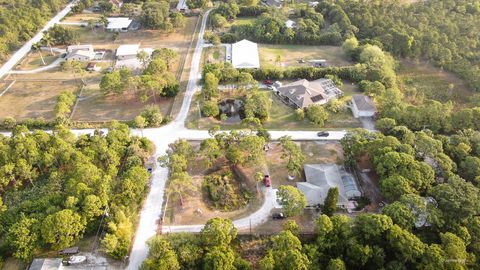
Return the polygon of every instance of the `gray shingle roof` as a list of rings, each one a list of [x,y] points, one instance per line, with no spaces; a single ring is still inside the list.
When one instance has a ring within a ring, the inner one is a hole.
[[[354,102],[357,107],[358,110],[365,111],[376,111],[376,108],[371,99],[371,98],[365,95],[359,94],[357,94],[352,96],[352,102]]]

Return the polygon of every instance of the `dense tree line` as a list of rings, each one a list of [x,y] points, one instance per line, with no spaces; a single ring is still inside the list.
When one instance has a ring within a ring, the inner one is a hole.
[[[421,1],[406,6],[399,1],[359,1],[351,0],[333,1],[329,0],[320,2],[316,9],[329,21],[337,23],[344,30],[356,35],[360,40],[379,45],[396,56],[420,58],[425,58],[432,61],[438,66],[453,71],[469,82],[472,87],[478,90],[480,89],[480,68],[479,53],[480,36],[478,35],[480,22],[480,3],[476,0],[470,0],[454,1],[450,0],[430,1]]]
[[[1,2],[0,9],[0,59],[4,61],[8,54],[19,47],[37,33],[43,26],[48,19],[49,19],[65,5],[67,1],[63,0],[6,0]]]
[[[146,139],[130,136],[128,126],[113,122],[105,136],[98,132],[93,135],[83,135],[76,137],[69,131],[62,127],[57,127],[51,135],[43,131],[30,131],[23,126],[16,126],[11,137],[0,136],[0,177],[1,203],[0,218],[3,255],[12,255],[19,259],[28,261],[41,249],[59,250],[73,245],[85,235],[94,235],[100,225],[107,229],[107,234],[102,242],[107,252],[115,258],[123,258],[128,252],[134,230],[133,226],[143,198],[146,192],[149,175],[143,166],[153,149],[153,145]]]

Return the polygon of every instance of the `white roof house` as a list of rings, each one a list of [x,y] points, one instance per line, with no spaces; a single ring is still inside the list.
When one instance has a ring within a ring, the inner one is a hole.
[[[184,12],[188,10],[187,0],[179,0],[178,5],[177,3],[176,10],[179,11]]]
[[[107,31],[116,32],[124,32],[128,31],[128,28],[132,22],[132,20],[126,17],[109,17],[111,18],[107,18],[108,22],[107,28]]]
[[[232,66],[235,68],[259,68],[260,66],[258,47],[256,43],[243,39],[245,40],[240,41],[236,43],[232,44]]]
[[[349,199],[362,196],[354,179],[351,175],[345,174],[341,175],[337,165],[333,164],[305,164],[304,169],[306,178],[306,182],[298,182],[297,187],[306,197],[308,206],[315,206],[323,204],[327,196],[329,189],[337,187],[339,191],[338,206],[347,207]]]
[[[117,48],[116,55],[117,60],[115,66],[116,68],[120,68],[124,67],[132,69],[137,69],[141,68],[143,64],[137,57],[138,53],[142,51],[146,52],[150,57],[154,50],[151,48],[140,48],[140,44],[128,44],[126,45],[121,45]]]

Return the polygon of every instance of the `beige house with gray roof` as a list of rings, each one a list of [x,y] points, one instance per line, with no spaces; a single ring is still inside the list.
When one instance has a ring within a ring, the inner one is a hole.
[[[365,95],[359,94],[357,94],[352,96],[351,107],[352,112],[355,118],[366,117],[373,117],[376,113],[376,108],[371,98]]]
[[[336,87],[332,80],[328,79],[321,79],[313,81],[309,81],[304,79],[290,83],[274,89],[275,93],[286,103],[296,108],[307,108],[309,105],[318,104],[322,105],[333,99],[337,98],[343,95],[343,93],[340,89]]]

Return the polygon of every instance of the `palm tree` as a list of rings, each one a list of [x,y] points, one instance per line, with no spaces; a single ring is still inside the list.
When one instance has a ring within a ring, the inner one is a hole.
[[[189,195],[195,192],[197,189],[193,184],[192,177],[185,172],[181,172],[183,173],[179,173],[172,175],[169,186],[167,189],[167,193],[169,196],[172,195],[178,195],[180,198],[181,205],[183,210],[184,200],[183,195]]]
[[[43,43],[47,46],[49,47],[51,54],[52,55],[54,55],[52,47],[52,45],[54,41],[53,37],[48,33],[45,33],[42,39]]]
[[[47,65],[46,64],[44,60],[43,55],[41,51],[41,45],[38,41],[37,43],[32,44],[32,50],[38,52],[39,52],[43,65]]]

